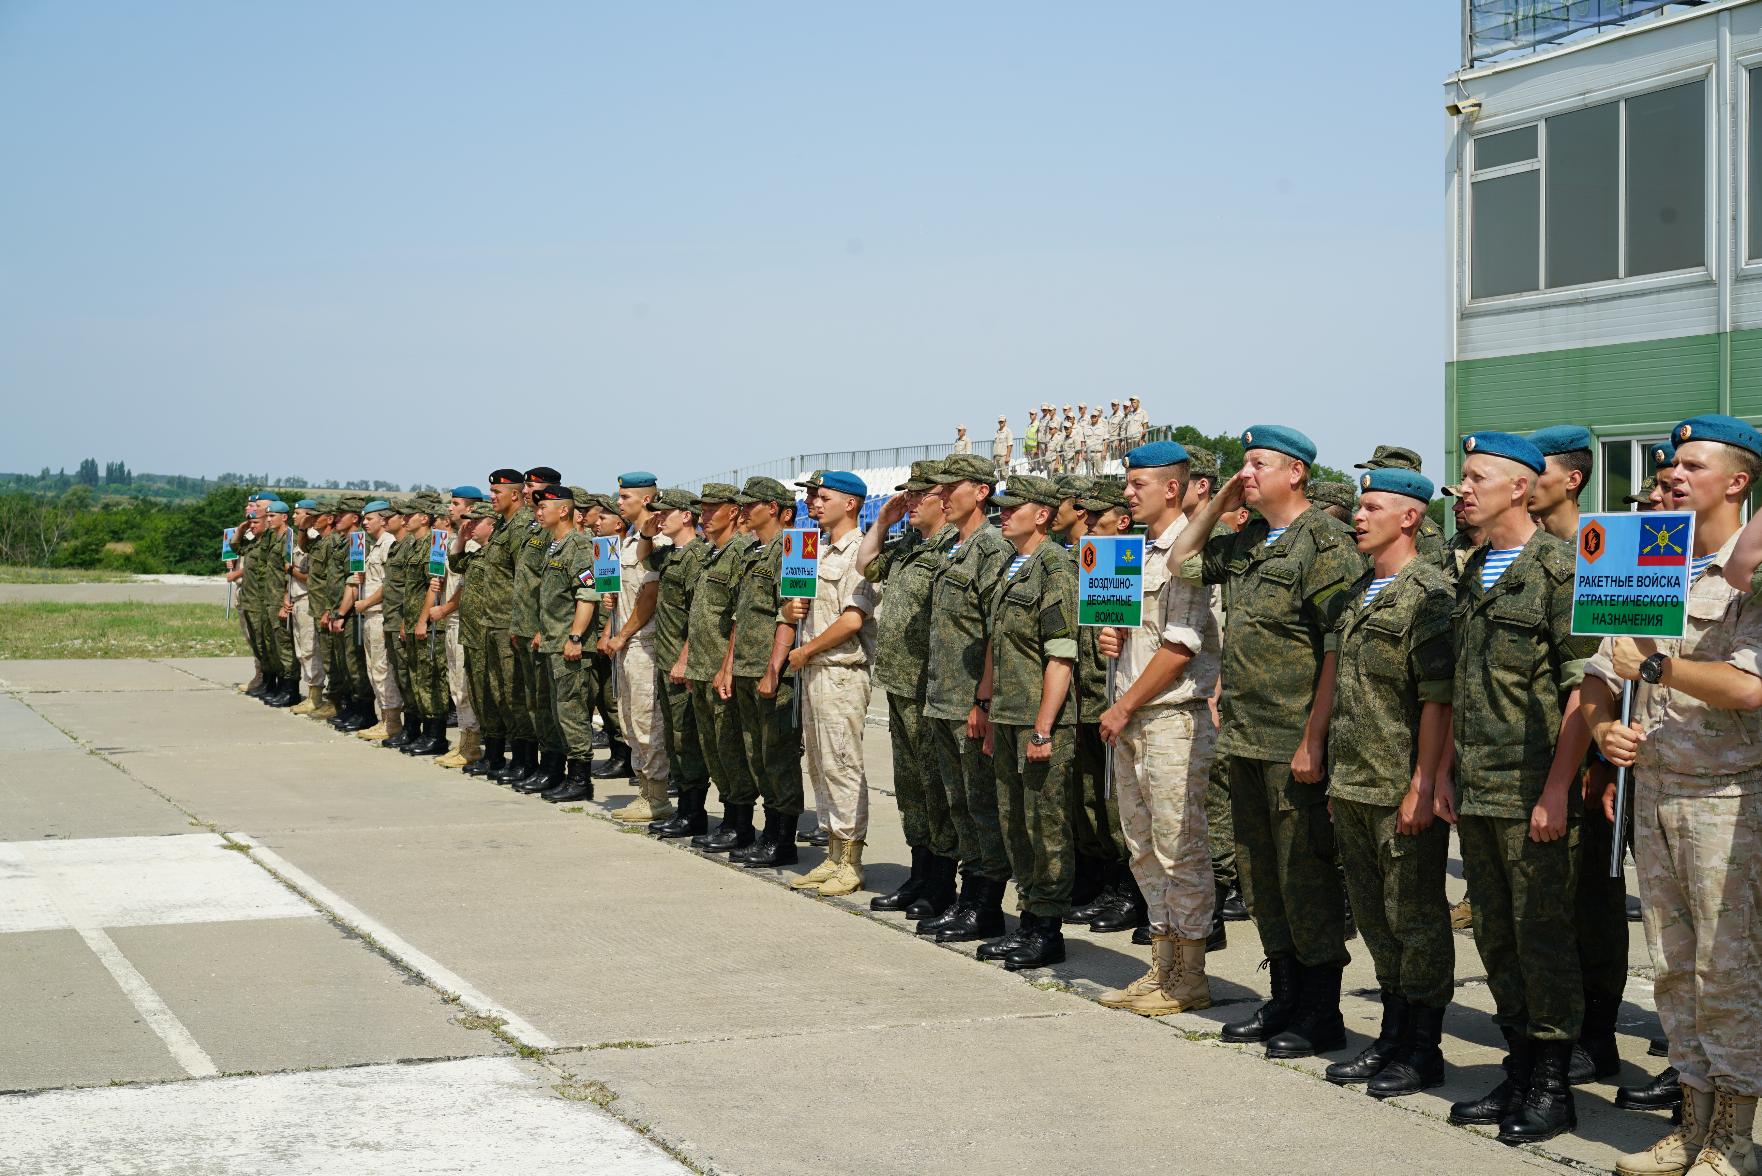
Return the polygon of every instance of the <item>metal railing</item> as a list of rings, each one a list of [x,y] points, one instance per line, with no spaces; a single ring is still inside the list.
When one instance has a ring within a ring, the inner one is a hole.
[[[1463,63],[1468,69],[1510,55],[1536,51],[1580,36],[1670,10],[1697,7],[1705,0],[1462,0]]]

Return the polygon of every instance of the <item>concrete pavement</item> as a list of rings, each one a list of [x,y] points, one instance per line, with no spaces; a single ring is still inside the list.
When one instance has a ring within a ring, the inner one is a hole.
[[[648,1162],[733,1172],[1289,1171],[1491,1173],[1538,1167],[1599,1169],[1663,1131],[1664,1117],[1614,1112],[1610,1084],[1579,1088],[1580,1134],[1519,1151],[1441,1122],[1446,1103],[1496,1081],[1490,1003],[1471,939],[1458,935],[1458,1001],[1447,1024],[1447,1087],[1389,1105],[1319,1080],[1326,1058],[1281,1065],[1216,1041],[1216,1029],[1265,991],[1252,925],[1231,924],[1229,948],[1211,957],[1216,1008],[1156,1022],[1102,1009],[1086,997],[1143,971],[1144,948],[1074,928],[1066,965],[1018,976],[908,934],[901,918],[868,914],[867,899],[903,877],[905,853],[890,792],[886,739],[867,741],[874,808],[868,889],[845,900],[810,899],[781,885],[794,871],[746,871],[595,818],[632,795],[624,780],[571,812],[378,749],[235,694],[247,664],[219,659],[157,662],[0,662],[0,953],[0,989],[13,1016],[0,1022],[0,1091],[43,1092],[0,1096],[0,1121],[27,1125],[28,1152],[0,1132],[0,1170],[41,1171],[485,1171],[485,1155],[533,1172],[572,1170],[647,1171]],[[1637,927],[1621,1082],[1662,1066],[1642,1059],[1652,1018]],[[1375,1032],[1374,981],[1357,943],[1346,1016],[1357,1033]],[[190,1127],[218,1114],[266,1151],[257,1154]],[[122,1159],[137,1147],[156,1162],[131,1169]],[[379,1098],[402,1114],[367,1114]]]

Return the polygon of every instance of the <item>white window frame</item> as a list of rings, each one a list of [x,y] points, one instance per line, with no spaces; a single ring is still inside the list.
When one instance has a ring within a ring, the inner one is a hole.
[[[1751,193],[1749,179],[1751,148],[1751,87],[1757,83],[1751,71],[1762,70],[1762,49],[1734,57],[1733,68],[1739,76],[1737,80],[1737,107],[1734,113],[1735,134],[1737,138],[1735,156],[1737,163],[1733,180],[1733,200],[1738,211],[1736,271],[1739,276],[1752,277],[1762,273],[1762,257],[1750,259],[1751,244],[1749,238],[1749,208],[1752,197],[1762,199],[1762,193]]]
[[[1713,282],[1717,240],[1718,163],[1721,157],[1715,63],[1709,63],[1578,95],[1484,121],[1466,141],[1464,174],[1465,247],[1462,251],[1461,311],[1464,315],[1522,307],[1593,301]],[[1703,83],[1704,178],[1703,183],[1703,263],[1697,267],[1627,276],[1627,100],[1699,81]],[[1617,249],[1619,277],[1569,286],[1546,288],[1547,218],[1547,118],[1609,103],[1618,102],[1617,178],[1618,234]],[[1529,171],[1538,170],[1538,238],[1536,267],[1539,289],[1478,298],[1473,297],[1474,182]],[[1479,138],[1533,125],[1537,127],[1537,158],[1479,172],[1475,171],[1475,143]],[[1749,58],[1762,65],[1762,51]],[[1761,259],[1751,264],[1762,273]]]

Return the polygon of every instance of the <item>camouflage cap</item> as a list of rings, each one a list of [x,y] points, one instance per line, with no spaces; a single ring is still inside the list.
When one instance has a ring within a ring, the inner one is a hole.
[[[924,491],[934,484],[934,475],[942,469],[944,462],[937,460],[921,460],[912,463],[909,475],[906,481],[898,485],[895,489],[901,491]]]
[[[731,484],[716,482],[704,483],[700,492],[694,499],[699,506],[726,503],[737,503],[739,499],[739,490]]]
[[[671,510],[695,511],[697,507],[696,499],[689,491],[679,488],[663,488],[657,492],[650,504],[650,509],[654,511]]]
[[[369,500],[367,496],[362,494],[344,494],[337,499],[336,510],[342,513],[353,513],[358,514],[362,513]]]
[[[1127,509],[1128,505],[1124,495],[1124,482],[1120,479],[1108,477],[1098,477],[1093,480],[1088,492],[1077,501],[1082,510],[1099,512],[1114,508]]]
[[[1377,445],[1374,450],[1372,456],[1366,461],[1355,464],[1354,468],[1361,469],[1402,468],[1420,472],[1422,467],[1422,460],[1419,454],[1412,450],[1404,447],[1388,445]]]
[[[590,505],[591,493],[583,487],[576,485],[570,485],[569,488],[573,496],[577,509],[585,509]]]
[[[493,519],[500,518],[499,514],[488,501],[476,501],[467,511],[465,516],[467,520]]]
[[[412,497],[410,501],[412,508],[416,511],[436,518],[450,515],[450,501],[432,493],[425,492]]]
[[[1313,479],[1308,483],[1307,496],[1311,501],[1324,505],[1341,507],[1349,510],[1355,508],[1357,503],[1357,496],[1352,484],[1337,481]]]
[[[1011,508],[1028,503],[1056,507],[1063,501],[1064,497],[1056,483],[1050,479],[1034,475],[1019,474],[1010,476],[1003,493],[994,494],[991,501],[1001,508]]]
[[[1196,445],[1186,446],[1189,457],[1189,472],[1191,476],[1218,477],[1220,470],[1219,458],[1213,451]]]
[[[1658,485],[1658,480],[1655,475],[1648,475],[1643,481],[1637,491],[1624,497],[1622,501],[1627,504],[1645,506],[1650,504],[1650,496],[1656,489]]]
[[[991,460],[976,454],[954,454],[944,460],[939,471],[931,479],[938,484],[949,484],[965,481],[971,481],[991,485],[995,483],[996,471]]]
[[[796,482],[795,485],[816,492],[822,485],[824,476],[829,471],[825,469],[816,469],[805,479]]]
[[[607,511],[616,513],[618,509],[616,495],[604,492],[585,492],[577,497],[578,506],[584,509],[595,506]]]
[[[416,499],[408,496],[399,496],[388,499],[389,507],[389,513],[400,516],[409,514],[420,509],[416,503]]]
[[[1071,474],[1064,474],[1053,480],[1061,499],[1081,498],[1088,494],[1095,480],[1086,476]]]
[[[748,478],[736,501],[743,506],[764,502],[769,502],[779,506],[793,506],[796,501],[793,492],[776,479],[762,476]]]

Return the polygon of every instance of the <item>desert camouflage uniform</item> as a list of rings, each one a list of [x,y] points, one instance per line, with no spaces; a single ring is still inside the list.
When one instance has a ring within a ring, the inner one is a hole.
[[[630,749],[632,770],[636,779],[664,785],[669,778],[669,760],[665,741],[662,697],[656,688],[655,623],[652,619],[634,634],[612,663],[616,677],[617,709],[622,734]],[[632,534],[625,536],[619,549],[621,586],[616,607],[614,632],[622,633],[629,618],[633,615],[643,588],[657,579],[655,571],[638,560],[637,551],[642,537]],[[663,549],[671,544],[662,536],[653,541]]]
[[[856,563],[857,549],[864,535],[854,526],[837,541],[823,536],[819,549],[817,592],[799,632],[801,642],[811,641],[852,608],[864,617],[858,632],[833,648],[816,653],[803,667],[798,688],[803,691],[801,732],[806,746],[807,766],[823,828],[846,841],[867,839],[869,798],[863,754],[863,736],[871,690],[870,671],[876,645],[875,609],[877,594]]]
[[[377,540],[369,536],[365,569],[358,600],[381,592],[380,600],[362,611],[365,660],[374,698],[382,718],[387,708],[402,708],[404,700],[389,661],[388,648],[395,635],[396,618],[387,618],[383,593],[390,553],[397,540],[389,531],[382,530]],[[390,635],[385,631],[388,621],[395,627]]]
[[[1635,684],[1633,717],[1647,734],[1635,763],[1634,845],[1646,937],[1655,970],[1654,997],[1669,1046],[1669,1060],[1684,1084],[1704,1092],[1717,1088],[1752,1099],[1762,1094],[1762,788],[1762,712],[1721,710],[1662,685]],[[1721,576],[1737,540],[1734,534],[1690,588],[1687,609],[1688,637],[1657,642],[1660,652],[1687,660],[1725,663],[1762,677],[1762,600],[1733,590]],[[1614,673],[1611,642],[1605,641],[1587,668],[1618,694],[1624,684]]]
[[[1416,768],[1420,717],[1425,703],[1451,703],[1454,667],[1452,616],[1455,600],[1449,578],[1434,565],[1415,557],[1366,605],[1363,598],[1376,573],[1369,571],[1349,590],[1350,604],[1340,621],[1337,683],[1329,735],[1329,788],[1340,857],[1356,921],[1371,954],[1380,988],[1420,1006],[1440,1008],[1448,1004],[1454,988],[1454,954],[1444,888],[1449,825],[1436,819],[1417,835],[1397,832],[1398,814]]]
[[[300,545],[301,536],[296,536],[296,545],[288,583],[288,596],[291,608],[292,643],[301,673],[301,683],[304,688],[322,687],[324,679],[323,666],[319,659],[310,594],[311,550]],[[297,570],[308,578],[303,582],[291,574]]]

